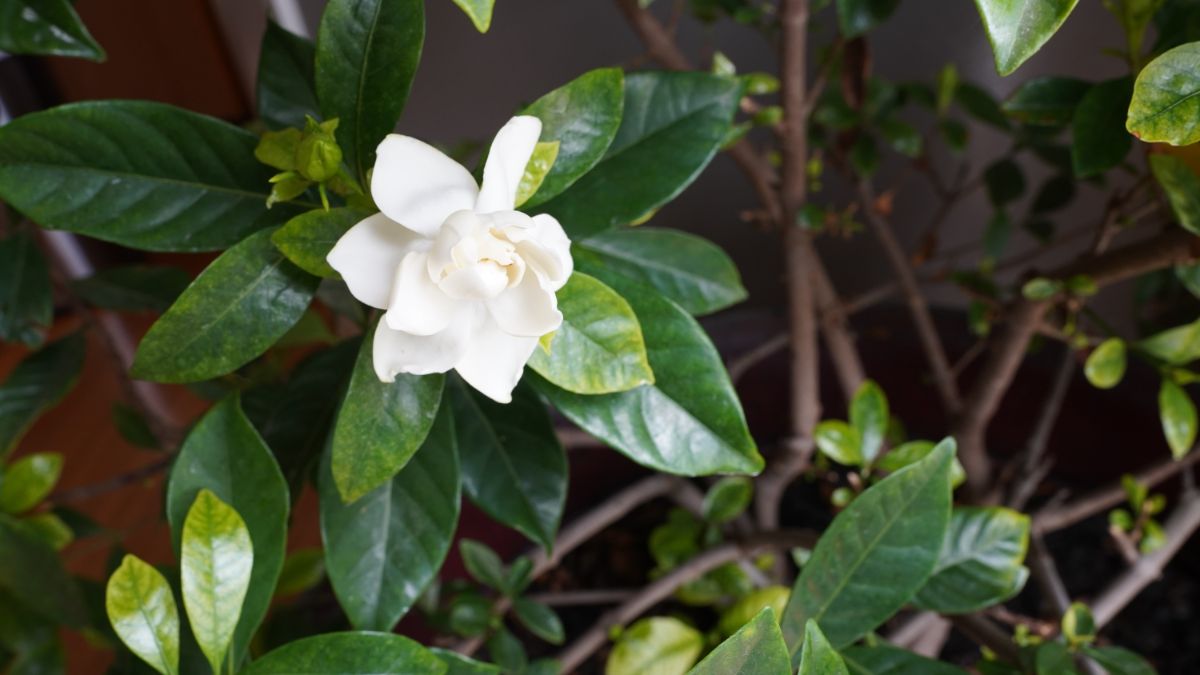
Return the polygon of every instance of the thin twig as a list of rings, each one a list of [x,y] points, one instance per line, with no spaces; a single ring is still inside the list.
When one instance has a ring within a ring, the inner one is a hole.
[[[1046,547],[1040,533],[1033,533],[1030,538],[1029,561],[1032,574],[1037,581],[1043,593],[1050,602],[1059,616],[1067,611],[1071,603],[1070,597],[1052,556]]]
[[[66,504],[85,501],[145,480],[169,468],[175,458],[174,453],[169,453],[152,463],[100,482],[57,491],[48,498],[54,504]]]
[[[1077,366],[1074,352],[1070,347],[1066,347],[1058,371],[1028,442],[1017,480],[1010,494],[1007,505],[1017,510],[1023,510],[1044,476],[1046,471],[1040,470],[1049,441]]]
[[[537,593],[530,593],[523,597],[529,600],[550,606],[584,606],[618,604],[626,601],[638,593],[639,589],[602,589],[598,590],[583,590]]]

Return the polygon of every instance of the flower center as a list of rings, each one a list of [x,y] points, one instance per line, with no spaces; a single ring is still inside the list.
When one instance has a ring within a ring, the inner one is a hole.
[[[520,282],[525,272],[525,263],[518,253],[515,245],[505,235],[490,216],[464,211],[451,215],[438,233],[429,261],[431,277],[447,295],[460,299],[488,300],[495,297],[508,288]]]

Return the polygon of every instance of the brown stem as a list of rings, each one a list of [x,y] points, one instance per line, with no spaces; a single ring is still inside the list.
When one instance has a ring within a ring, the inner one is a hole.
[[[1042,460],[1077,366],[1074,351],[1067,346],[1057,374],[1031,434],[1019,472],[1019,476],[1010,494],[1008,505],[1015,510],[1023,510],[1046,472],[1041,469]]]

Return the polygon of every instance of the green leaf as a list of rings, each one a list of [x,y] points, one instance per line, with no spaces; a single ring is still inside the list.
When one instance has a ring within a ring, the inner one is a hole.
[[[852,399],[849,414],[851,426],[858,432],[862,459],[869,465],[882,449],[890,418],[887,398],[877,384],[869,380],[862,384]]]
[[[530,632],[549,643],[557,645],[562,644],[565,638],[564,628],[558,616],[550,607],[530,600],[526,598],[517,598],[514,602],[513,608],[518,619]]]
[[[360,632],[344,632],[323,634],[294,641],[270,652],[241,671],[241,675],[367,675],[383,673],[405,673],[439,675],[446,672],[446,665],[430,651],[411,639],[395,634]]]
[[[1146,143],[1165,142],[1174,145],[1190,145],[1200,140],[1200,43],[1192,42],[1172,49],[1153,60],[1139,73],[1134,86],[1126,124],[1129,132]]]
[[[1049,279],[1042,277],[1037,277],[1026,282],[1022,287],[1022,296],[1028,300],[1039,301],[1043,301],[1050,300],[1063,291],[1063,285],[1061,281]]]
[[[43,332],[50,327],[53,317],[53,300],[49,272],[44,258],[32,234],[19,232],[0,241],[0,341],[21,342],[31,347],[38,345],[43,341]]]
[[[344,400],[336,418],[332,444],[332,473],[336,487],[346,503],[353,502],[392,479],[408,462],[421,446],[434,424],[442,394],[445,378],[439,374],[421,376],[400,374],[390,383],[380,382],[372,364],[373,332],[363,340]]]
[[[1076,183],[1073,177],[1069,175],[1057,175],[1047,180],[1040,188],[1034,199],[1031,209],[1032,214],[1045,214],[1060,210],[1068,205],[1074,199],[1076,191]]]
[[[171,587],[161,573],[135,556],[127,555],[108,581],[105,602],[107,614],[116,633],[133,653],[164,675],[174,675],[179,672],[180,626],[177,608]]]
[[[487,33],[490,27],[491,22],[494,9],[495,0],[454,0],[454,3],[469,17],[479,33]]]
[[[92,37],[68,0],[0,0],[0,51],[16,54],[21,54],[78,57],[98,62],[104,61],[106,57],[105,51]]]
[[[1076,6],[1079,0],[975,0],[994,52],[996,68],[1000,75],[1006,76],[1012,73],[1034,54],[1052,37]]]
[[[564,321],[555,333],[548,353],[543,349],[536,349],[528,365],[549,381],[565,390],[580,394],[602,394],[626,391],[655,380],[647,359],[646,349],[638,319],[628,302],[605,284],[581,272],[575,272],[557,294],[559,306]]]
[[[751,592],[739,599],[731,606],[722,612],[718,625],[718,629],[721,635],[727,636],[735,633],[767,608],[773,612],[772,619],[777,624],[785,608],[791,593],[790,587],[782,586],[769,586]],[[790,666],[790,660],[785,662]]]
[[[952,665],[934,660],[888,645],[878,645],[869,647],[863,646],[851,647],[843,650],[842,655],[852,675],[967,675],[966,671]]]
[[[206,251],[228,247],[255,231],[286,219],[297,211],[295,205],[279,205],[269,211],[266,207],[271,170],[253,158],[256,136],[228,123],[167,105],[143,101],[97,101],[66,105],[21,117],[0,128],[0,197],[42,226],[70,231],[139,249],[159,251]]]
[[[326,261],[327,255],[340,238],[353,226],[370,216],[371,212],[360,209],[346,207],[327,210],[313,210],[292,218],[274,233],[271,238],[272,242],[291,262],[308,273],[325,278],[341,278]]]
[[[249,532],[244,521],[237,512],[208,489],[201,489],[184,521],[181,546],[181,583],[184,606],[192,632],[215,673],[221,673],[239,618],[250,581],[254,557]]]
[[[743,301],[747,295],[736,266],[721,248],[697,236],[673,230],[641,227],[614,229],[573,243],[572,250],[576,268],[611,284],[614,277],[644,284],[653,288],[694,315],[706,315]]]
[[[1073,675],[1077,674],[1073,657],[1061,642],[1051,641],[1042,644],[1036,648],[1035,665],[1037,675]]]
[[[876,459],[875,468],[887,472],[894,472],[904,467],[922,460],[936,448],[935,444],[929,441],[918,441],[905,442]],[[960,485],[965,481],[965,471],[956,457],[952,463],[950,474],[952,487]]]
[[[487,650],[504,672],[524,673],[528,665],[528,658],[523,645],[506,627],[501,626],[486,641]]]
[[[175,302],[188,286],[191,280],[188,274],[182,269],[166,266],[133,265],[102,270],[87,278],[71,282],[72,290],[87,303],[102,309],[137,312],[162,312]]]
[[[1097,634],[1097,629],[1094,618],[1089,607],[1081,602],[1074,602],[1068,608],[1061,620],[1062,633],[1072,648],[1076,646],[1093,642]]]
[[[615,226],[633,222],[673,199],[696,178],[722,145],[741,97],[741,87],[736,80],[695,72],[645,72],[625,76],[624,118],[603,159],[566,191],[544,204],[540,210],[555,216],[563,224],[572,239],[582,239]]]
[[[314,82],[315,47],[311,41],[289,32],[268,19],[267,27],[262,39],[256,86],[258,114],[270,129],[295,128],[304,129],[307,116],[318,117],[318,107]]]
[[[0,590],[4,590],[27,607],[43,617],[68,626],[78,628],[84,625],[86,617],[84,604],[77,582],[64,568],[62,560],[53,547],[46,543],[37,529],[24,522],[0,514]]]
[[[608,658],[605,668],[606,675],[684,675],[696,662],[704,649],[704,639],[700,632],[677,619],[665,617],[652,617],[639,620],[622,632]]]
[[[846,664],[824,635],[815,620],[810,618],[805,625],[804,636],[800,654],[798,675],[848,675]]]
[[[1166,195],[1176,219],[1180,225],[1194,234],[1200,234],[1200,178],[1180,157],[1164,154],[1154,154],[1149,156],[1148,161],[1154,176]]]
[[[410,461],[396,475],[349,506],[343,503],[334,483],[327,460],[322,467],[319,484],[322,533],[329,576],[339,601],[351,622],[358,629],[390,631],[436,577],[449,550],[458,520],[461,490],[460,485],[459,452],[454,423],[449,406],[443,406],[427,436]]]
[[[629,282],[614,286],[630,302],[640,322],[655,382],[626,392],[586,397],[559,389],[536,376],[526,377],[566,418],[644,466],[680,475],[708,475],[716,473],[754,474],[762,469],[763,461],[748,430],[739,401],[716,350],[698,324],[678,306],[653,291]]]
[[[12,514],[22,513],[34,507],[47,497],[59,479],[64,458],[58,453],[35,453],[21,458],[4,468],[0,475],[0,511]]]
[[[1092,385],[1100,389],[1109,389],[1117,385],[1123,377],[1126,367],[1126,349],[1124,341],[1118,338],[1110,338],[1101,343],[1088,357],[1085,366],[1085,376]]]
[[[241,410],[238,398],[234,395],[218,403],[201,418],[184,441],[167,484],[166,511],[176,552],[180,550],[186,515],[202,489],[206,489],[235,510],[245,522],[253,545],[253,563],[250,582],[233,640],[233,663],[239,664],[271,601],[284,559],[289,508],[289,497],[287,485],[271,453]]]
[[[970,115],[979,121],[1002,131],[1008,131],[1011,125],[1000,104],[987,90],[968,82],[960,82],[955,89],[954,97],[956,102]]]
[[[1091,177],[1102,173],[1124,161],[1132,146],[1133,139],[1124,128],[1125,111],[1129,105],[1132,87],[1128,78],[1119,78],[1094,85],[1082,99],[1077,107],[1072,121],[1073,141],[1071,150],[1073,166],[1076,175],[1081,178]]]
[[[950,472],[956,444],[948,438],[925,458],[898,471],[865,491],[837,516],[819,540],[797,580],[783,619],[783,629],[793,655],[796,664],[804,627],[809,618],[817,621],[833,646],[843,648],[890,617],[917,593],[934,571],[950,520]]]
[[[506,576],[503,562],[495,551],[482,542],[470,539],[462,539],[459,544],[459,551],[468,574],[475,580],[495,590],[503,592],[507,589]]]
[[[1169,365],[1182,366],[1200,358],[1200,319],[1192,323],[1166,330],[1140,341],[1136,346],[1140,350]]]
[[[315,79],[317,96],[324,119],[339,119],[336,136],[346,161],[361,184],[367,185],[367,172],[373,166],[376,147],[394,128],[404,108],[421,54],[425,30],[424,3],[420,0],[332,0],[326,6],[320,24],[316,46]]]
[[[448,649],[433,647],[428,649],[447,665],[446,675],[501,675],[501,668],[493,664],[481,662],[470,658]]]
[[[768,607],[763,609],[733,635],[719,645],[690,671],[688,675],[785,675],[791,672],[790,657],[773,610]]]
[[[271,231],[262,231],[233,246],[207,267],[147,333],[140,344],[130,371],[137,378],[165,382],[196,382],[226,374],[244,365],[263,353],[289,330],[303,315],[316,291],[318,279],[294,267],[271,243]]]
[[[751,502],[753,495],[753,481],[748,478],[740,476],[725,477],[713,485],[705,495],[702,505],[702,511],[704,519],[711,523],[719,524],[728,522],[736,518],[744,512]]]
[[[1183,264],[1176,265],[1174,269],[1176,277],[1183,286],[1195,297],[1200,298],[1200,264]]]
[[[855,467],[863,465],[864,461],[861,450],[862,440],[858,430],[841,420],[828,420],[820,422],[814,431],[814,440],[817,446],[818,450],[834,461],[845,466]]]
[[[985,170],[983,178],[989,198],[994,206],[1001,207],[1020,198],[1024,193],[1026,186],[1024,175],[1018,164],[1010,159],[1002,159],[992,164]]]
[[[86,345],[82,332],[76,332],[49,344],[23,359],[0,387],[0,460],[11,452],[23,435],[42,413],[59,402],[73,387],[82,369]]]
[[[537,193],[556,161],[560,145],[559,141],[544,142],[540,141],[535,144],[532,155],[519,182],[514,204],[519,208]]]
[[[322,582],[326,578],[325,555],[323,548],[313,547],[296,550],[288,554],[283,564],[275,593],[274,599],[280,599],[296,595],[312,589]]]
[[[1197,412],[1195,406],[1182,387],[1168,380],[1164,380],[1159,391],[1159,405],[1161,422],[1164,434],[1174,457],[1179,460],[1190,451],[1195,441],[1197,433]]]
[[[899,4],[899,0],[837,0],[837,5],[839,25],[844,38],[853,38],[865,33],[882,23],[891,16]]]
[[[1091,88],[1091,83],[1070,77],[1043,76],[1032,78],[1021,84],[1015,92],[1003,103],[1002,108],[1010,117],[1025,124],[1053,127],[1064,127],[1072,121],[1076,109],[1082,99]]]
[[[979,611],[1013,597],[1023,588],[1030,572],[1022,564],[1027,553],[1030,529],[1029,517],[1015,511],[998,507],[986,508],[960,507],[953,511],[942,550],[932,575],[915,597],[914,604],[920,608],[946,614],[966,614]]]
[[[543,124],[540,140],[559,143],[558,153],[552,166],[536,193],[522,206],[526,210],[531,210],[563,192],[593,168],[604,156],[616,135],[621,122],[624,103],[624,73],[618,68],[604,68],[590,71],[543,96],[523,110],[521,114],[537,116]]]
[[[544,406],[526,386],[517,387],[511,404],[498,404],[477,394],[456,379],[449,388],[447,402],[453,407],[460,445],[464,489],[473,502],[498,521],[512,527],[549,550],[563,512],[568,477],[566,455],[554,432],[553,426]]]
[[[1098,648],[1090,647],[1084,647],[1083,652],[1098,663],[1111,675],[1157,675],[1157,671],[1142,657],[1134,652],[1120,647],[1111,646]]]

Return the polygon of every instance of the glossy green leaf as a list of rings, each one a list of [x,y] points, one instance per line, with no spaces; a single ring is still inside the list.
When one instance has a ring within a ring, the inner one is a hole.
[[[180,549],[186,515],[202,489],[206,489],[235,510],[245,522],[253,545],[253,561],[250,584],[234,636],[232,653],[234,664],[239,663],[268,608],[283,564],[290,502],[287,485],[269,449],[241,410],[237,396],[233,396],[218,403],[201,418],[185,439],[167,484],[166,511],[176,552]]]
[[[1092,385],[1101,389],[1109,389],[1117,385],[1123,377],[1126,367],[1126,349],[1124,341],[1118,338],[1109,338],[1103,342],[1088,356],[1085,366],[1085,376]]]
[[[538,117],[543,124],[540,140],[550,142],[559,141],[558,152],[553,165],[538,190],[523,206],[525,210],[536,211],[535,207],[550,200],[568,188],[594,167],[604,156],[616,135],[621,122],[624,103],[624,73],[618,68],[604,68],[590,71],[543,96],[523,110],[522,114]]]
[[[395,634],[360,632],[344,632],[323,634],[294,641],[270,652],[241,671],[242,675],[375,675],[383,673],[392,673],[440,675],[446,672],[446,665],[430,651],[411,639]]]
[[[646,348],[637,317],[627,301],[606,285],[590,276],[577,271],[557,293],[559,310],[563,313],[563,322],[554,334],[547,354],[545,349],[536,349],[529,363],[530,367],[556,386],[578,394],[602,394],[626,391],[655,380],[647,359]]]
[[[105,51],[93,38],[75,11],[70,0],[0,0],[0,51],[17,54],[77,57],[99,62],[106,59]]]
[[[831,643],[838,648],[848,645],[889,618],[918,592],[934,571],[950,519],[950,473],[955,447],[953,439],[947,439],[925,458],[898,471],[865,491],[837,516],[819,540],[797,580],[783,619],[783,630],[796,664],[805,624],[810,619],[816,620]]]
[[[883,446],[890,418],[887,398],[877,384],[868,380],[862,384],[852,399],[849,412],[850,424],[859,433],[861,457],[868,464],[872,462]]]
[[[994,52],[996,69],[1002,76],[1011,74],[1042,47],[1060,27],[1077,4],[1079,0],[975,0]]]
[[[127,555],[108,581],[105,602],[107,614],[116,633],[133,653],[164,675],[174,675],[179,672],[180,628],[178,612],[171,587],[161,573],[135,556]]]
[[[255,231],[287,219],[297,211],[293,204],[279,204],[269,211],[266,207],[271,170],[253,158],[256,136],[228,123],[167,105],[143,101],[98,101],[70,104],[23,116],[0,128],[0,197],[44,227],[71,231],[134,248],[161,251],[205,251],[228,247]]]
[[[231,643],[250,581],[253,562],[253,548],[246,524],[237,512],[208,489],[201,489],[184,521],[181,544],[181,583],[184,606],[192,632],[215,673],[220,673]]]
[[[1002,105],[1003,110],[1012,118],[1026,124],[1042,126],[1059,127],[1065,126],[1072,121],[1076,109],[1082,99],[1091,88],[1091,83],[1074,78],[1053,76],[1034,77],[1021,84],[1017,89]]]
[[[1137,348],[1152,357],[1169,365],[1182,366],[1200,358],[1200,319],[1192,323],[1166,330],[1144,339],[1136,344]]]
[[[614,286],[629,302],[638,316],[656,383],[621,393],[586,397],[564,391],[535,376],[526,376],[552,404],[577,425],[644,466],[680,475],[707,475],[717,473],[755,474],[762,469],[763,461],[748,430],[741,406],[719,356],[700,326],[682,308],[646,287],[613,279]]]
[[[1144,658],[1132,651],[1120,647],[1110,646],[1108,647],[1084,647],[1083,652],[1094,660],[1106,670],[1109,675],[1157,675],[1157,671]]]
[[[538,209],[556,216],[573,239],[581,239],[615,226],[633,222],[673,199],[697,177],[723,143],[740,99],[741,89],[736,80],[695,72],[645,72],[626,76],[623,119],[616,135],[602,160],[567,190]]]
[[[513,608],[519,621],[531,632],[543,640],[556,645],[561,644],[565,638],[564,629],[558,616],[550,607],[525,598],[518,598],[514,601]]]
[[[858,430],[841,420],[827,420],[818,424],[814,432],[814,440],[819,451],[834,461],[845,466],[853,467],[862,465],[864,461],[861,451],[862,440]]]
[[[487,33],[490,27],[495,4],[495,0],[454,0],[454,3],[469,17],[476,28],[481,33]]]
[[[207,267],[147,333],[140,344],[130,373],[137,378],[165,382],[196,382],[226,374],[244,365],[263,353],[301,319],[314,294],[319,280],[295,267],[270,243],[271,231],[262,231],[233,246]]]
[[[73,387],[82,369],[86,345],[83,332],[76,332],[49,344],[23,359],[0,386],[0,459],[8,455],[28,429],[44,411],[58,403]]]
[[[608,658],[605,668],[605,675],[685,675],[703,652],[704,640],[700,632],[677,619],[665,617],[651,617],[637,621],[621,633]]]
[[[484,543],[471,539],[462,539],[459,544],[459,551],[468,574],[476,581],[495,590],[504,592],[507,587],[504,563],[496,552]]]
[[[307,116],[318,117],[318,109],[314,80],[315,47],[311,41],[291,33],[268,19],[267,27],[262,39],[256,86],[256,93],[258,114],[269,128],[276,129],[291,127],[304,129]]]
[[[324,119],[339,119],[336,136],[346,162],[362,185],[366,185],[367,171],[373,166],[376,147],[394,128],[404,108],[421,53],[425,30],[424,3],[420,0],[333,0],[326,5],[320,24],[316,46],[315,79],[317,96]]]
[[[899,0],[837,0],[837,5],[839,24],[843,37],[848,38],[856,37],[865,33],[883,22],[892,15],[899,4]]]
[[[1097,634],[1097,627],[1090,608],[1082,602],[1072,602],[1064,613],[1061,620],[1061,627],[1063,636],[1072,648],[1095,641]]]
[[[804,636],[799,656],[798,675],[849,675],[845,662],[829,642],[814,619],[808,619],[805,625]]]
[[[773,610],[768,607],[760,611],[734,634],[719,645],[690,671],[688,675],[787,675],[791,673],[790,657]]]
[[[353,226],[371,215],[369,211],[347,207],[328,210],[313,210],[302,214],[288,221],[272,235],[271,240],[275,245],[291,262],[308,273],[324,278],[341,278],[326,261],[327,255],[340,238]]]
[[[11,463],[0,472],[0,511],[12,514],[18,514],[33,508],[49,495],[60,476],[64,457],[58,453],[35,453],[23,457]]]
[[[27,523],[0,514],[0,590],[6,591],[28,608],[45,618],[75,628],[83,626],[86,618],[84,602],[76,580],[64,569],[62,560],[53,547],[45,542],[36,528]]]
[[[1200,47],[1200,43],[1191,42],[1170,50],[1156,58],[1140,72],[1134,85],[1132,101],[1128,107],[1127,130],[1145,143],[1164,142],[1174,145],[1189,145],[1200,141]]]
[[[447,665],[446,675],[501,675],[501,668],[493,664],[475,660],[448,649],[432,647],[429,650]]]
[[[96,307],[111,310],[141,312],[162,312],[175,302],[191,282],[189,275],[182,269],[166,266],[132,265],[101,270],[91,276],[71,283],[72,290],[86,302]]]
[[[572,251],[576,268],[611,284],[610,278],[617,277],[646,285],[653,288],[694,315],[704,315],[723,309],[744,300],[747,295],[736,266],[721,248],[697,236],[673,230],[640,227],[617,229],[599,234],[573,244]]]
[[[328,573],[340,603],[352,623],[358,629],[390,631],[407,612],[438,573],[449,550],[458,520],[460,500],[459,450],[454,423],[449,406],[443,406],[425,440],[409,462],[395,476],[350,505],[343,504],[326,460],[319,476],[321,523]]]
[[[933,660],[893,646],[882,644],[870,647],[862,646],[851,647],[843,650],[842,655],[851,675],[967,675],[967,672],[950,664]]]
[[[445,378],[439,374],[420,376],[405,374],[397,375],[394,382],[386,383],[379,380],[372,364],[372,335],[364,337],[342,405],[335,422],[332,445],[332,473],[335,484],[344,501],[350,503],[388,482],[403,468],[425,440],[436,418]]]
[[[713,485],[705,495],[702,505],[703,518],[708,522],[720,524],[733,520],[743,513],[749,505],[753,496],[753,481],[747,477],[737,476],[723,478]]]
[[[554,432],[553,426],[544,406],[527,387],[517,387],[511,403],[502,406],[478,394],[456,379],[449,388],[447,403],[453,407],[460,446],[464,490],[471,499],[493,518],[519,531],[548,550],[552,545],[563,511],[568,480],[566,455]]]
[[[953,511],[943,547],[932,575],[914,599],[914,604],[921,608],[945,614],[965,614],[982,610],[1014,596],[1023,588],[1030,572],[1022,564],[1027,553],[1030,529],[1029,517],[1018,512],[998,507],[987,508],[961,507]]]
[[[1132,88],[1128,78],[1119,78],[1094,85],[1080,101],[1072,121],[1073,141],[1071,150],[1073,167],[1076,175],[1082,178],[1098,175],[1123,162],[1132,146],[1133,138],[1124,128],[1125,111],[1129,104]]]
[[[18,233],[0,240],[0,341],[21,342],[31,347],[39,345],[53,318],[53,300],[49,272],[46,262],[31,233]]]
[[[519,182],[514,203],[516,207],[521,208],[534,195],[539,191],[544,181],[556,162],[560,145],[559,141],[553,141],[547,142],[539,141],[535,145],[532,155]]]
[[[1148,162],[1154,176],[1166,195],[1176,219],[1180,225],[1194,234],[1200,234],[1200,179],[1189,165],[1179,157],[1165,154],[1154,154],[1149,157]]]
[[[1171,381],[1164,379],[1158,396],[1161,426],[1173,456],[1178,460],[1186,455],[1192,448],[1197,436],[1197,412],[1195,406],[1183,388]]]

